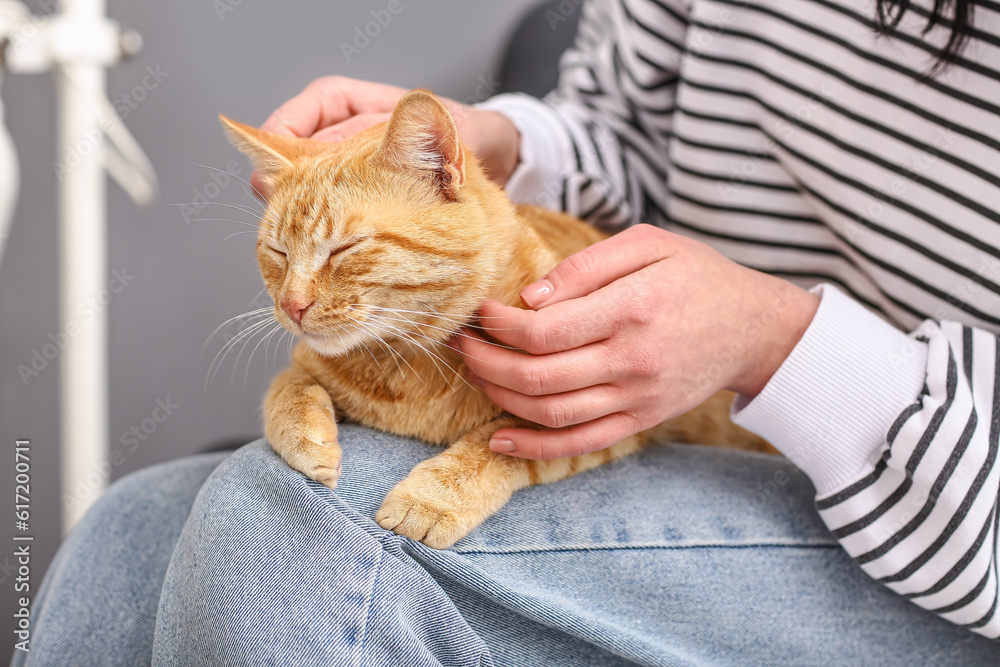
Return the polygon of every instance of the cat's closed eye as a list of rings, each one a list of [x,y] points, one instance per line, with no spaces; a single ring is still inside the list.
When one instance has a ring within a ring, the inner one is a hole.
[[[335,256],[339,255],[356,246],[361,243],[365,239],[359,239],[344,244],[337,247],[330,251],[329,259],[333,259]]]
[[[285,251],[280,250],[269,244],[263,246],[266,251],[273,257],[287,263],[287,255]]]

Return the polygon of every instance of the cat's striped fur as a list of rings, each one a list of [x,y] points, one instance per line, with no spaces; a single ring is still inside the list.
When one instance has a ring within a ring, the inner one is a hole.
[[[437,548],[448,547],[505,504],[513,492],[528,485],[553,482],[629,454],[651,439],[651,432],[635,435],[606,449],[574,458],[536,461],[496,454],[487,447],[492,432],[508,426],[537,426],[506,414],[465,380],[463,359],[444,343],[473,320],[479,304],[487,298],[520,307],[519,291],[571,254],[603,238],[602,234],[573,217],[539,208],[513,205],[459,142],[456,127],[446,108],[427,91],[412,91],[401,100],[389,122],[335,144],[280,137],[222,119],[232,141],[252,159],[271,190],[258,241],[258,261],[279,322],[302,339],[293,352],[293,364],[273,381],[264,405],[265,432],[272,446],[293,468],[333,488],[341,471],[336,419],[345,418],[386,431],[448,446],[442,453],[419,464],[386,498],[375,519],[383,526]],[[767,451],[768,444],[728,421],[729,395],[723,393],[691,412],[655,428],[657,437]]]

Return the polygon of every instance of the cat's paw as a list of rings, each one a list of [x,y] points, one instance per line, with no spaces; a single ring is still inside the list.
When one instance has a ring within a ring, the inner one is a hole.
[[[269,440],[273,448],[285,461],[289,466],[310,478],[332,489],[335,488],[341,473],[341,450],[338,442],[336,425],[331,419],[317,420],[312,423],[299,424],[278,433],[269,434]]]
[[[389,492],[375,518],[378,524],[382,527],[421,542],[435,549],[444,549],[451,546],[483,521],[491,513],[459,499],[453,490],[449,490],[435,478],[433,471],[416,469],[405,479]]]
[[[341,451],[337,440],[317,440],[309,439],[301,441],[291,454],[283,457],[290,466],[312,479],[332,489],[336,488],[341,472]]]

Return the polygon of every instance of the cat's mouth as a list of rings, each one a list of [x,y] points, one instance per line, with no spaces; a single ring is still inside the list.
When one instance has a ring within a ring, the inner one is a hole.
[[[297,331],[293,332],[317,352],[329,356],[335,356],[343,353],[355,346],[363,343],[364,337],[358,331],[332,330],[327,329],[319,330],[298,324]]]
[[[295,336],[301,337],[307,339],[313,339],[317,340],[329,338],[330,335],[309,327],[308,325],[297,322],[288,318],[281,318],[282,326]]]
[[[326,340],[334,338],[331,334],[318,331],[311,331],[304,326],[299,325],[299,335],[305,338],[313,340]]]

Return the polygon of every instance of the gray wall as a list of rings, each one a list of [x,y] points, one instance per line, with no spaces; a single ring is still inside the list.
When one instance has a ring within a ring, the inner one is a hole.
[[[251,234],[228,235],[249,228],[232,222],[187,222],[176,204],[189,201],[212,182],[210,172],[194,163],[223,167],[234,159],[246,178],[251,168],[225,141],[216,118],[219,111],[250,124],[260,124],[273,109],[315,77],[333,73],[432,90],[461,100],[475,93],[478,77],[497,78],[503,45],[513,25],[533,0],[402,0],[404,10],[349,64],[339,47],[388,0],[341,2],[253,2],[237,0],[178,0],[155,2],[110,0],[110,15],[142,33],[146,47],[136,59],[111,71],[108,90],[113,100],[141,85],[148,67],[159,68],[163,80],[136,94],[125,121],[155,165],[163,188],[160,202],[138,211],[115,185],[110,185],[109,266],[135,277],[106,307],[110,322],[111,448],[121,450],[123,460],[113,471],[114,479],[140,468],[198,451],[208,443],[232,437],[253,438],[260,430],[257,408],[269,377],[286,357],[272,346],[269,361],[260,349],[252,360],[228,358],[214,381],[205,388],[208,365],[223,341],[216,337],[201,360],[198,351],[217,324],[250,308],[261,287]],[[58,444],[58,357],[25,383],[17,369],[61,332],[57,314],[57,215],[54,130],[56,121],[52,80],[47,76],[7,76],[2,93],[22,168],[22,189],[7,250],[0,264],[0,446],[5,458],[0,464],[0,496],[13,504],[14,439],[32,439],[32,526],[36,535],[31,580],[36,590],[60,539]],[[14,543],[0,549],[1,657],[12,651],[13,580],[9,568]],[[121,435],[151,416],[159,398],[180,406],[133,453],[121,444]],[[253,205],[237,180],[214,197],[219,202]],[[226,207],[209,206],[198,217],[251,221],[250,216]]]

